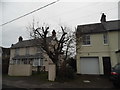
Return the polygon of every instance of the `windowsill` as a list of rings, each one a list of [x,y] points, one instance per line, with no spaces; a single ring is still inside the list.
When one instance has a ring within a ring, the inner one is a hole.
[[[92,46],[90,45],[81,45],[84,46]]]
[[[36,52],[37,54],[40,53],[39,54],[43,52]]]
[[[104,46],[108,46],[110,44],[104,44]]]

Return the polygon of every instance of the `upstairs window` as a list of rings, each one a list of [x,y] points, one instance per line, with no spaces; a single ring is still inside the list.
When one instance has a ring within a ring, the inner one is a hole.
[[[84,35],[82,38],[82,44],[85,45],[90,45],[91,44],[90,39],[90,35]]]
[[[19,55],[19,48],[16,48],[15,51],[15,56],[18,55]]]
[[[29,47],[26,47],[26,55],[29,55]]]
[[[106,33],[104,34],[103,35],[104,44],[108,44],[108,34]]]
[[[37,53],[41,53],[42,51],[42,50],[41,46],[38,46],[37,49]]]

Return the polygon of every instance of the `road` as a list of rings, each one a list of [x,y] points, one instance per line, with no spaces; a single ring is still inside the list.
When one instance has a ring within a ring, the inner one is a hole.
[[[43,81],[39,78],[41,77],[31,76],[33,77],[15,77],[3,76],[3,88],[15,88],[17,87],[22,88],[20,87],[25,88],[106,88],[104,89],[110,88],[114,88],[113,84],[112,83],[109,79],[110,78],[102,76],[86,75],[79,75],[81,76],[77,76],[77,78],[73,80],[65,82],[55,82]]]

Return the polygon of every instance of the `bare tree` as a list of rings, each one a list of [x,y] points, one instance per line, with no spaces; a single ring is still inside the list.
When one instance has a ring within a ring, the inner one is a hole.
[[[41,39],[41,42],[37,42],[42,44],[40,44],[41,46],[41,47],[49,57],[56,66],[56,70],[58,71],[59,64],[60,58],[58,58],[62,55],[64,56],[63,60],[65,61],[67,58],[67,57],[71,55],[70,51],[73,47],[75,50],[75,44],[73,43],[75,39],[75,33],[71,34],[72,35],[68,34],[67,29],[69,28],[61,26],[60,25],[61,32],[62,32],[60,36],[59,34],[59,41],[56,37],[56,31],[55,33],[56,29],[55,31],[54,29],[52,33],[54,37],[51,37],[53,38],[52,40],[56,42],[55,44],[51,45],[50,44],[48,41],[49,38],[52,38],[49,36],[50,29],[49,25],[45,25],[45,24],[42,26],[38,26],[38,24],[35,28],[35,26],[34,19],[32,25],[31,25],[27,28],[31,30],[30,32],[30,36],[35,39]],[[57,72],[56,73],[57,75]]]
[[[79,30],[79,32],[75,27],[75,34],[76,38],[75,36],[76,44],[76,53],[80,53],[79,52],[81,49],[83,39],[84,35],[84,33],[83,32]]]

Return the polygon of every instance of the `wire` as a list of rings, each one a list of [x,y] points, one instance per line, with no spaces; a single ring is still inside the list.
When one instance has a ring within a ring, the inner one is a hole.
[[[46,7],[55,3],[59,1],[60,0],[56,0],[58,1],[55,1],[46,5],[39,8],[30,12],[19,17],[7,22],[0,25],[1,26],[5,25],[19,19],[33,13]]]

